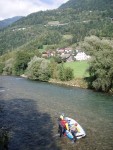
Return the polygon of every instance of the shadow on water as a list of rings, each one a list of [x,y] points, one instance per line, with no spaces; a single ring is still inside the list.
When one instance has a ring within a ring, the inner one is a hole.
[[[18,80],[13,77],[0,78],[0,131],[1,129],[0,136],[0,141],[1,145],[0,150],[48,150],[94,150],[113,150],[113,108],[113,104],[112,97],[107,96],[99,93],[95,93],[88,90],[83,90],[76,88],[63,88],[46,84],[30,82],[23,79],[22,80]],[[56,136],[57,132],[57,127],[58,127],[56,118],[60,112],[64,112],[66,116],[74,118],[83,126],[87,134],[86,138],[80,139],[73,145],[68,138]]]
[[[29,99],[12,99],[8,100],[0,100],[0,105],[2,106],[2,110],[0,113],[0,128],[2,132],[4,128],[4,135],[7,135],[2,138],[5,138],[4,144],[4,148],[2,147],[3,145],[1,145],[1,150],[6,150],[4,149],[12,150],[48,150],[46,149],[53,150],[60,150],[60,149],[56,144],[53,138],[53,134],[52,129],[53,131],[53,124],[50,115],[46,113],[41,113],[38,109],[37,103],[33,100]]]

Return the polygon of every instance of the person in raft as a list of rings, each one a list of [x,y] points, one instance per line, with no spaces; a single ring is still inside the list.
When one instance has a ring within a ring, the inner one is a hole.
[[[58,131],[60,134],[60,138],[63,134],[65,137],[65,133],[67,129],[69,131],[68,121],[67,123],[66,119],[65,121],[63,115],[60,115],[59,120],[59,124]]]
[[[78,141],[77,140],[76,133],[79,132],[79,129],[77,125],[79,124],[75,123],[74,125],[70,126],[70,131],[72,134],[74,138],[74,142]]]

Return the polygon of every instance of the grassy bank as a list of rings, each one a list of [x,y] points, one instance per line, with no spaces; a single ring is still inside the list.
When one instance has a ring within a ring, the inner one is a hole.
[[[89,75],[87,71],[86,70],[88,69],[89,65],[87,61],[76,61],[74,62],[66,62],[64,65],[65,67],[69,67],[73,69],[74,71],[74,77],[77,78],[82,78],[90,76]]]
[[[74,71],[74,79],[70,81],[61,81],[57,79],[58,80],[54,79],[50,79],[49,82],[52,83],[64,85],[69,86],[74,86],[82,88],[88,88],[88,84],[84,78],[89,76],[88,72],[86,72],[86,71],[89,66],[87,61],[77,61],[73,62],[68,62],[64,63],[65,68],[66,67],[69,67],[73,69]],[[22,77],[27,78],[27,76],[23,74],[22,76],[21,74]]]
[[[74,86],[84,88],[88,88],[88,84],[87,83],[84,79],[84,78],[89,76],[88,72],[85,71],[88,69],[89,65],[87,61],[76,61],[74,62],[68,62],[64,63],[65,68],[66,67],[69,67],[73,69],[74,71],[74,79],[70,81],[62,81],[54,79],[50,79],[50,81],[48,82],[55,83],[69,86]]]

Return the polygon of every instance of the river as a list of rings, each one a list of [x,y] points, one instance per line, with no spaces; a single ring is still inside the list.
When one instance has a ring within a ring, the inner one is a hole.
[[[113,95],[102,93],[95,92],[91,90],[77,88],[75,87],[69,87],[52,84],[43,82],[39,82],[33,81],[18,77],[0,76],[0,127],[6,129],[9,137],[8,142],[8,150],[75,150],[73,149],[80,150],[113,150]],[[79,140],[73,145],[70,140],[64,137],[60,138],[57,134],[57,118],[62,112],[67,116],[77,120],[86,132],[87,136],[84,138]]]

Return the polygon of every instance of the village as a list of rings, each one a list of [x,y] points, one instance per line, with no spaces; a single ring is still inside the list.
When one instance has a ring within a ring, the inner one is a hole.
[[[84,51],[79,48],[78,48],[75,50],[72,49],[74,48],[69,47],[65,48],[57,48],[54,52],[53,50],[49,50],[42,52],[42,57],[44,58],[48,58],[57,56],[58,57],[62,59],[60,60],[64,60],[62,61],[66,62],[81,61],[90,59],[91,57],[84,52]]]

